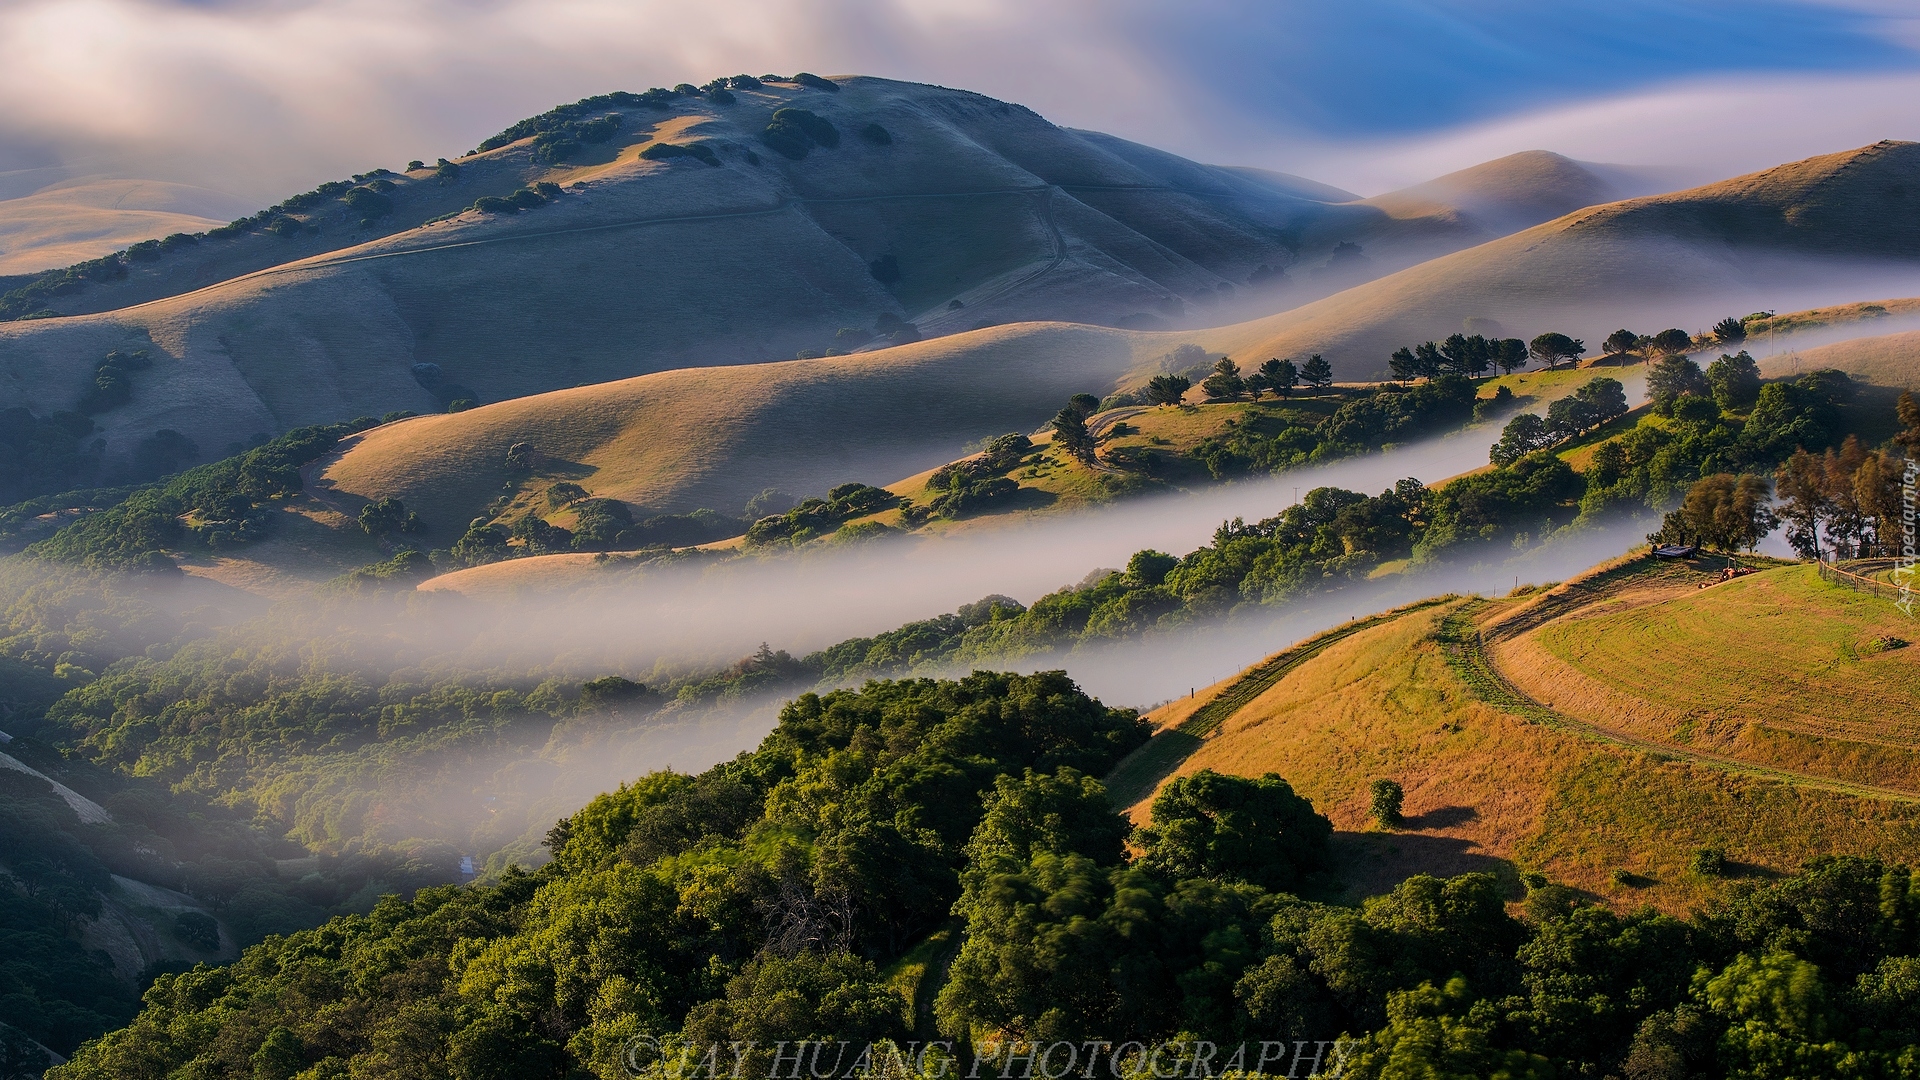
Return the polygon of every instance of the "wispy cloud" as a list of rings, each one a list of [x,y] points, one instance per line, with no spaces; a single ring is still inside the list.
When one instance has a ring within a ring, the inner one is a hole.
[[[1579,151],[1547,117],[1665,102],[1705,119],[1723,114],[1703,94],[1750,87],[1754,78],[1839,87],[1820,78],[1915,71],[1914,32],[1903,5],[1867,0],[1838,4],[1767,0],[1738,4],[1627,0],[1375,0],[1362,4],[1259,0],[1199,0],[1174,6],[1138,0],[734,0],[722,6],[648,0],[424,0],[401,4],[363,0],[183,3],[170,0],[15,0],[0,8],[0,89],[10,106],[0,124],[0,149],[51,145],[60,153],[269,198],[344,172],[459,152],[516,119],[583,95],[743,72],[861,72],[965,87],[1027,104],[1062,124],[1099,128],[1206,159],[1299,168],[1318,162],[1364,174],[1334,151],[1354,145],[1373,158],[1411,143],[1430,160],[1449,160],[1435,134],[1465,129],[1460,146],[1520,149],[1511,139]],[[1779,120],[1745,116],[1746,134],[1769,133],[1769,145],[1829,136],[1827,117],[1802,109]],[[1661,125],[1640,125],[1648,157],[1687,149]],[[1590,143],[1605,149],[1604,120],[1593,120]]]

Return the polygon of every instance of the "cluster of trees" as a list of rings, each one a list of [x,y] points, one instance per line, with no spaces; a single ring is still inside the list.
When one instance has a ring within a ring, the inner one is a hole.
[[[1851,434],[1837,450],[1829,447],[1822,456],[1798,447],[1775,473],[1775,490],[1780,500],[1779,515],[1787,526],[1786,538],[1799,554],[1806,558],[1892,556],[1902,552],[1909,518],[1907,459],[1920,455],[1920,406],[1910,392],[1902,394],[1896,407],[1904,430],[1896,437],[1907,458],[1886,449],[1869,451]]]
[[[1489,339],[1481,335],[1453,334],[1440,343],[1430,341],[1411,347],[1402,347],[1390,355],[1389,366],[1393,378],[1403,383],[1418,378],[1431,380],[1448,374],[1472,378],[1482,377],[1494,366],[1506,374],[1525,366],[1529,355],[1527,343],[1519,339]],[[1548,339],[1562,335],[1543,335],[1535,342],[1559,347]]]
[[[1620,505],[1642,505],[1658,509],[1672,506],[1695,481],[1722,473],[1767,475],[1801,447],[1817,453],[1840,442],[1844,434],[1840,407],[1856,390],[1840,371],[1819,371],[1788,381],[1770,382],[1760,389],[1745,417],[1724,411],[1703,385],[1674,397],[1665,417],[1643,423],[1599,445],[1584,474],[1586,490],[1581,503],[1581,513],[1594,517]]]
[[[1286,424],[1267,435],[1254,424],[1241,424],[1202,441],[1191,453],[1217,480],[1257,471],[1274,471],[1336,459],[1433,434],[1466,423],[1473,416],[1475,392],[1471,384],[1460,376],[1444,376],[1413,388],[1383,386],[1351,391],[1340,405],[1325,417],[1290,409],[1281,414]]]
[[[100,496],[81,505],[105,506],[25,549],[35,558],[72,563],[92,569],[170,571],[175,568],[165,549],[199,545],[215,550],[250,543],[268,534],[273,506],[303,489],[300,468],[330,451],[343,438],[378,424],[373,418],[359,418],[345,423],[301,428],[221,461],[193,468],[165,482],[114,492],[87,492],[80,495]]]
[[[1572,395],[1557,400],[1550,404],[1546,419],[1532,413],[1524,413],[1514,417],[1503,430],[1501,438],[1489,451],[1490,460],[1497,465],[1507,465],[1530,453],[1550,447],[1566,439],[1577,437],[1627,413],[1629,409],[1623,385],[1610,377],[1598,377],[1579,387]]]
[[[645,148],[640,155],[645,160],[670,160],[678,158],[689,158],[700,161],[709,166],[718,167],[720,162],[712,147],[705,143],[680,144],[654,143]]]
[[[1685,920],[1645,910],[1623,916],[1532,874],[1518,917],[1492,875],[1418,876],[1356,907],[1306,900],[1327,864],[1329,824],[1281,778],[1194,774],[1163,788],[1144,827],[1133,830],[1096,780],[1148,735],[1136,716],[1092,701],[1058,672],[878,683],[792,701],[759,749],[694,776],[657,772],[598,798],[549,832],[550,864],[485,887],[431,889],[252,948],[236,965],[161,976],[131,1025],[81,1049],[56,1080],[133,1075],[518,1078],[625,1075],[631,1040],[733,1046],[745,1075],[768,1075],[774,1044],[806,1039],[855,1044],[913,1036],[908,1000],[881,972],[953,919],[960,946],[948,972],[929,962],[935,1024],[960,1056],[987,1035],[1035,1041],[1348,1040],[1345,1071],[1356,1076],[1896,1076],[1920,1041],[1920,881],[1908,868],[1860,858],[1820,858],[1794,875],[1755,884]]]
[[[134,372],[151,368],[152,363],[148,350],[116,351],[110,352],[95,365],[93,377],[83,391],[76,408],[78,412],[89,415],[107,411],[131,401],[133,385],[132,376]]]
[[[506,196],[481,196],[472,206],[473,210],[490,214],[509,214],[542,207],[556,200],[562,195],[558,184],[542,181],[518,189]]]
[[[1033,448],[1030,438],[1018,433],[1009,433],[991,440],[979,455],[940,467],[929,477],[928,488],[937,492],[929,501],[927,511],[934,515],[957,518],[1003,501],[1017,491],[1018,483],[1006,477],[1006,473],[1021,463]],[[1079,432],[1085,433],[1084,417],[1080,417]],[[1056,417],[1056,426],[1063,422]]]
[[[1271,392],[1278,398],[1289,398],[1296,387],[1303,385],[1320,391],[1333,384],[1333,374],[1330,364],[1317,352],[1298,367],[1290,359],[1268,358],[1252,373],[1243,377],[1237,364],[1224,355],[1217,361],[1212,373],[1201,383],[1209,401],[1237,400],[1244,395],[1258,400],[1263,393]],[[1186,391],[1183,387],[1167,401],[1165,392],[1156,392],[1155,384],[1164,379],[1186,382],[1176,376],[1159,376],[1148,385],[1148,398],[1156,404],[1177,403]]]
[[[861,483],[847,483],[831,489],[825,498],[807,498],[786,513],[761,518],[746,531],[746,544],[750,547],[761,547],[779,544],[797,546],[813,538],[832,532],[849,519],[863,516],[898,506],[901,500],[890,492]]]

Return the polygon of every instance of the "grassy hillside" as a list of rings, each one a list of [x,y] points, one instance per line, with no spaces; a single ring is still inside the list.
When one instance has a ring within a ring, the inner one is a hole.
[[[97,413],[110,460],[159,428],[190,432],[205,452],[264,431],[398,409],[429,411],[459,397],[488,402],[672,368],[769,361],[1025,320],[1059,319],[1133,326],[1219,323],[1285,306],[1294,277],[1323,292],[1344,283],[1307,273],[1349,240],[1374,252],[1361,278],[1481,239],[1446,210],[1404,219],[1363,203],[1332,203],[1149,149],[1060,130],[1025,108],[958,91],[870,78],[844,78],[825,87],[773,82],[712,94],[612,95],[527,121],[449,166],[373,172],[317,189],[199,238],[131,249],[8,302],[32,319],[0,327],[0,402],[45,414],[74,407],[94,367],[109,351],[143,349],[153,356],[127,403]],[[813,148],[768,135],[781,108],[818,118]]]
[[[1920,386],[1920,330],[1854,339],[1777,355],[1762,362],[1762,373],[1771,376],[1782,376],[1825,368],[1842,370],[1859,379],[1882,387],[1912,389]]]
[[[1723,892],[1732,879],[1688,870],[1696,848],[1724,849],[1741,877],[1788,871],[1817,854],[1852,853],[1897,857],[1920,837],[1920,786],[1887,762],[1916,748],[1913,731],[1873,723],[1881,768],[1791,754],[1781,744],[1857,747],[1862,724],[1910,712],[1915,659],[1902,650],[1860,652],[1857,643],[1905,621],[1889,604],[1826,587],[1803,566],[1786,567],[1702,590],[1709,568],[1659,566],[1634,557],[1544,594],[1530,588],[1502,601],[1458,600],[1389,617],[1329,644],[1223,718],[1208,738],[1190,742],[1177,776],[1208,768],[1244,776],[1276,770],[1333,819],[1355,889],[1375,892],[1411,872],[1537,871],[1629,908],[1646,902],[1678,912]],[[1381,833],[1369,818],[1369,784],[1385,777],[1405,787],[1407,826]],[[1151,716],[1171,730],[1194,714],[1197,703],[1181,701]],[[1880,794],[1825,781],[1853,776],[1906,786]],[[1483,628],[1493,644],[1482,653],[1469,645]],[[1233,680],[1211,693],[1233,694]]]
[[[1220,332],[1206,344],[1231,353],[1286,356],[1323,352],[1342,378],[1368,377],[1385,366],[1385,356],[1399,344],[1490,322],[1525,337],[1548,325],[1583,338],[1592,347],[1621,325],[1647,333],[1652,321],[1699,330],[1727,313],[1743,314],[1782,296],[1829,295],[1855,280],[1861,292],[1881,293],[1891,272],[1910,284],[1920,237],[1906,203],[1920,187],[1920,144],[1885,142],[1844,153],[1822,156],[1687,191],[1617,202],[1576,212],[1472,249],[1446,256],[1282,314]]]

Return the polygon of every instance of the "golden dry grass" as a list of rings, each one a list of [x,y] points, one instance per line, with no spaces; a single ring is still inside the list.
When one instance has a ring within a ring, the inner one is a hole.
[[[1693,876],[1685,867],[1695,848],[1720,846],[1749,874],[1787,871],[1819,853],[1855,853],[1902,857],[1920,837],[1920,804],[1814,788],[1596,741],[1574,728],[1537,723],[1486,704],[1461,677],[1435,636],[1457,603],[1396,617],[1340,642],[1296,668],[1199,746],[1178,773],[1205,768],[1242,775],[1278,772],[1335,822],[1342,877],[1355,894],[1379,892],[1410,873],[1537,870],[1625,908],[1647,903],[1679,913],[1726,889],[1727,880]],[[1600,567],[1592,605],[1576,586],[1490,604],[1490,623],[1526,624],[1526,614],[1571,606],[1577,614],[1544,625],[1607,647],[1619,620],[1637,617],[1650,622],[1669,604],[1728,605],[1722,622],[1736,623],[1767,604],[1719,587],[1701,592],[1684,582],[1636,581],[1631,565]],[[1769,708],[1791,714],[1802,688],[1829,678],[1821,643],[1878,627],[1878,615],[1854,611],[1850,601],[1808,593],[1809,619],[1845,622],[1852,628],[1798,635],[1784,622],[1778,634],[1723,638],[1721,650],[1754,664],[1770,658],[1782,669],[1753,692],[1774,691]],[[1624,653],[1594,660],[1595,682],[1631,684],[1643,714],[1689,708],[1689,693],[1716,694],[1712,668],[1689,680],[1644,676],[1645,657],[1623,643]],[[1405,787],[1407,826],[1384,834],[1368,821],[1368,784],[1382,776]],[[1907,709],[1918,682],[1895,680],[1869,712]],[[1558,709],[1579,707],[1577,692],[1556,681],[1548,695]],[[1614,881],[1616,870],[1633,875],[1628,885]],[[1145,799],[1131,809],[1138,820],[1146,811]]]
[[[1787,376],[1826,368],[1839,369],[1860,380],[1881,386],[1908,389],[1920,388],[1920,330],[1855,339],[1770,357],[1760,363],[1763,374],[1772,377]]]

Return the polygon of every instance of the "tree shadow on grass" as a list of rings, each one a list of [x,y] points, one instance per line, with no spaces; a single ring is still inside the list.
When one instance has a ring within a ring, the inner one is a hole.
[[[1504,892],[1516,897],[1525,894],[1518,869],[1511,861],[1485,853],[1474,840],[1405,832],[1388,833],[1336,831],[1332,843],[1334,868],[1317,883],[1321,898],[1351,902],[1388,892],[1406,878],[1423,873],[1443,878],[1477,872],[1494,874]]]
[[[1415,831],[1450,828],[1478,819],[1478,811],[1468,806],[1447,806],[1433,809],[1415,817],[1406,818],[1402,824],[1403,828]]]

